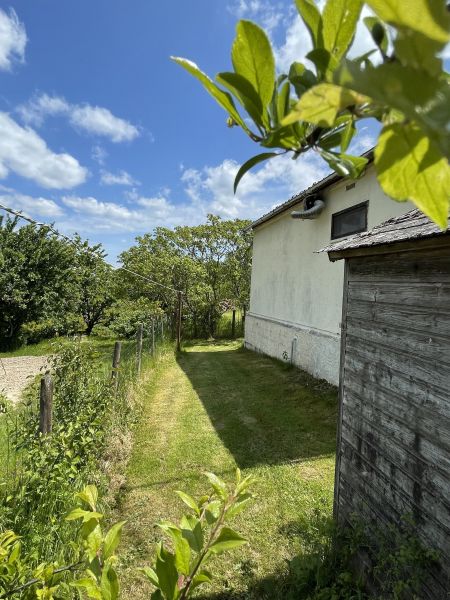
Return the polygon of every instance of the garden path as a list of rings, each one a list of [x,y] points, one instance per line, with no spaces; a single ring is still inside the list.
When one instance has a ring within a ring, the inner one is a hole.
[[[31,382],[33,378],[41,371],[43,372],[48,362],[48,356],[18,356],[20,357],[0,358],[0,393],[6,396],[11,402],[16,403],[20,400],[23,391]]]

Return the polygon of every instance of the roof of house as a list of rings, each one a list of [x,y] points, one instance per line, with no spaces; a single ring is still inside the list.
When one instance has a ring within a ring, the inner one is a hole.
[[[387,244],[391,244],[445,235],[450,232],[450,225],[446,230],[442,230],[419,210],[415,209],[400,216],[391,218],[368,231],[356,234],[339,241],[333,243],[318,252],[328,252],[331,259],[340,257],[341,253],[350,250],[373,247]]]
[[[318,192],[333,184],[345,179],[345,177],[334,172],[332,172],[322,179],[314,183],[309,187],[302,191],[294,195],[285,202],[279,205],[250,224],[246,229],[247,230],[253,229],[266,222],[281,213],[296,205],[310,195]],[[360,155],[369,159],[369,164],[373,159],[373,148]]]

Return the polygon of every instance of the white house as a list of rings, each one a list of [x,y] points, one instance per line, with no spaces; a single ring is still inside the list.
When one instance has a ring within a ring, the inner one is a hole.
[[[344,266],[341,262],[331,263],[325,254],[317,254],[316,251],[328,245],[331,240],[369,229],[391,217],[410,211],[413,206],[408,202],[395,202],[385,195],[378,184],[372,163],[361,179],[353,181],[331,174],[252,223],[254,238],[250,309],[246,316],[245,335],[245,347],[283,360],[287,360],[315,375],[337,385],[339,376],[340,331]],[[307,219],[291,217],[292,211],[306,212]]]

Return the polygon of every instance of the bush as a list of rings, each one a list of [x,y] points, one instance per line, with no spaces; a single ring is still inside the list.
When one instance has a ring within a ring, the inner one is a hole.
[[[45,339],[48,339],[60,335],[70,335],[84,331],[85,326],[81,317],[74,314],[68,313],[63,319],[55,319],[51,318],[40,321],[32,321],[22,325],[19,334],[20,344],[35,344]]]

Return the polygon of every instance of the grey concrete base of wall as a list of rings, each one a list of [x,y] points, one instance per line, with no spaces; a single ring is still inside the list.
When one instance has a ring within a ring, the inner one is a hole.
[[[250,349],[293,364],[305,370],[317,378],[324,379],[333,384],[338,385],[339,381],[340,335],[331,333],[300,325],[270,318],[252,313],[248,313],[245,322],[245,347]]]

